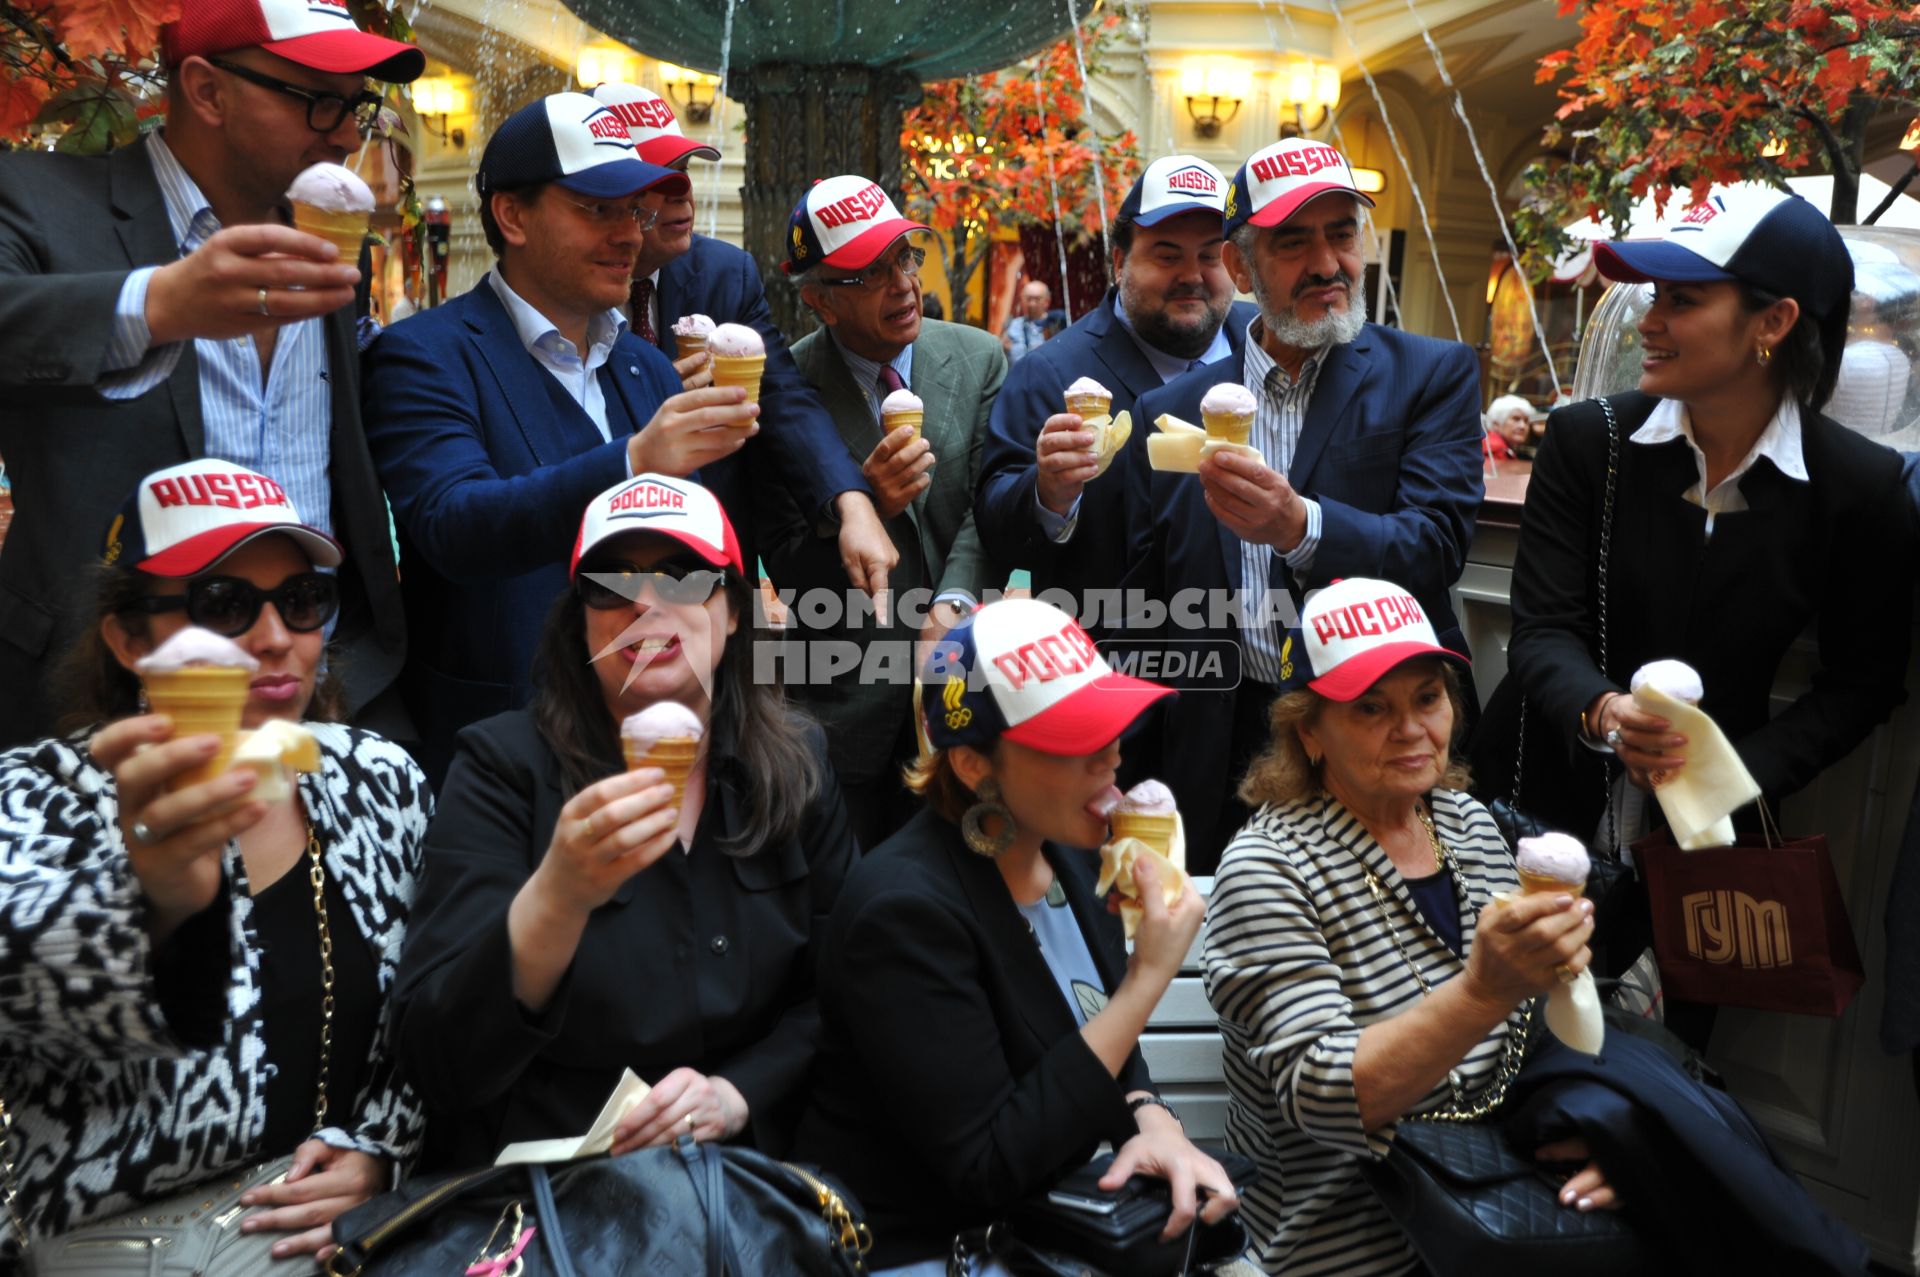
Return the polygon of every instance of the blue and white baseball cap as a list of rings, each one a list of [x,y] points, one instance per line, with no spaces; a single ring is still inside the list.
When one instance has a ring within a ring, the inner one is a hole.
[[[1003,599],[982,607],[956,624],[932,650],[922,671],[922,705],[930,745],[942,749],[963,744],[984,747],[1002,738],[1051,755],[1074,756],[1096,753],[1120,736],[1155,701],[1174,692],[1170,688],[1112,670],[1083,630],[1067,613],[1036,599]]]
[[[1141,226],[1152,226],[1170,217],[1189,212],[1210,212],[1223,217],[1228,181],[1214,165],[1193,155],[1177,154],[1158,159],[1149,164],[1133,185],[1120,209],[1119,218]]]
[[[515,112],[497,129],[484,150],[475,184],[481,195],[552,181],[581,195],[599,198],[623,197],[659,186],[687,188],[690,181],[684,173],[640,160],[627,123],[604,104],[583,93],[559,93],[544,97]]]
[[[1612,280],[1637,283],[1740,281],[1780,296],[1794,296],[1815,318],[1829,316],[1848,305],[1853,285],[1852,261],[1845,243],[1828,218],[1806,199],[1763,183],[1745,182],[1717,188],[1701,203],[1685,210],[1659,240],[1610,242],[1595,246],[1595,262],[1601,274]]]
[[[817,264],[858,271],[877,260],[901,235],[930,228],[902,216],[884,190],[872,180],[858,175],[843,175],[822,179],[809,189],[789,217],[788,260],[781,265],[784,272],[793,276]]]
[[[1225,207],[1226,229],[1229,236],[1242,225],[1270,228],[1285,222],[1309,202],[1325,194],[1345,194],[1370,209],[1375,201],[1357,188],[1348,160],[1331,145],[1305,138],[1287,138],[1256,151],[1234,174]]]

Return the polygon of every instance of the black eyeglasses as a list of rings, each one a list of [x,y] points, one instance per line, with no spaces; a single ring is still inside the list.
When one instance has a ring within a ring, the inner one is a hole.
[[[926,249],[910,246],[891,259],[870,264],[857,276],[842,278],[827,278],[816,281],[826,286],[835,287],[860,288],[865,291],[878,291],[891,285],[896,272],[911,280],[918,277],[927,255]]]
[[[184,609],[193,624],[233,639],[247,633],[257,621],[264,604],[271,602],[288,630],[304,633],[320,629],[337,614],[340,602],[336,577],[311,571],[290,577],[274,588],[266,591],[241,578],[208,576],[191,579],[184,594],[146,596],[130,604],[128,610],[152,614]]]
[[[583,604],[596,610],[631,608],[644,586],[651,585],[656,599],[669,604],[705,604],[724,581],[724,572],[690,563],[667,562],[645,570],[629,564],[610,564],[600,568],[582,570],[575,580],[575,593]]]
[[[647,207],[637,203],[630,205],[609,204],[602,202],[585,202],[561,196],[562,200],[581,210],[597,225],[603,228],[615,227],[624,220],[631,220],[642,233],[653,230],[659,219],[659,209]]]
[[[286,82],[253,69],[212,57],[209,63],[255,85],[305,101],[307,108],[307,125],[315,132],[323,134],[334,132],[349,113],[354,114],[359,132],[364,135],[370,133],[377,122],[383,99],[379,94],[366,90],[352,97]]]

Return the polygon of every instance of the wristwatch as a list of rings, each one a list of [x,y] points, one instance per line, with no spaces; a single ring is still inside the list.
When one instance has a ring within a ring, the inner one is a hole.
[[[1137,1114],[1138,1110],[1147,1106],[1157,1106],[1166,1111],[1178,1124],[1181,1120],[1178,1113],[1172,1105],[1158,1095],[1146,1095],[1130,1100],[1128,1106],[1130,1114]]]

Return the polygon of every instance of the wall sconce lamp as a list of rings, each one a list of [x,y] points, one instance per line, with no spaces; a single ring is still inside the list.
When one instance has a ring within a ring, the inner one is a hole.
[[[1911,153],[1920,154],[1920,116],[1916,116],[1912,122],[1898,145],[1898,149]]]
[[[576,73],[579,84],[587,91],[604,84],[632,84],[638,82],[641,64],[640,55],[622,45],[611,42],[595,42],[582,46],[577,56]]]
[[[421,76],[413,82],[411,88],[413,105],[424,129],[430,133],[441,138],[455,149],[463,149],[467,143],[463,127],[449,127],[451,117],[465,117],[469,110],[468,94],[459,77],[448,75]]]
[[[1341,94],[1341,78],[1338,68],[1331,63],[1296,55],[1277,78],[1282,103],[1293,108],[1294,119],[1292,123],[1302,132],[1317,129],[1324,125],[1339,102]]]
[[[1251,89],[1251,71],[1235,59],[1214,58],[1191,61],[1182,72],[1182,88],[1188,112],[1193,121],[1196,136],[1203,139],[1218,139],[1225,124],[1234,118]]]
[[[690,121],[703,124],[710,122],[720,81],[718,76],[663,62],[658,65],[662,83],[669,99],[682,109]]]
[[[1371,195],[1383,192],[1387,184],[1386,175],[1381,169],[1355,166],[1350,169],[1356,186],[1362,192]]]

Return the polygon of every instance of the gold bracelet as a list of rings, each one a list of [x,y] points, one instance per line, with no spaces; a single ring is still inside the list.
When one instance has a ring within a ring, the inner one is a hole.
[[[1590,740],[1603,740],[1602,736],[1589,721],[1588,711],[1584,709],[1579,712],[1583,736]],[[1600,698],[1598,710],[1593,715],[1595,721],[1603,718],[1605,710],[1610,700],[1622,694],[1611,690]]]

